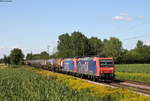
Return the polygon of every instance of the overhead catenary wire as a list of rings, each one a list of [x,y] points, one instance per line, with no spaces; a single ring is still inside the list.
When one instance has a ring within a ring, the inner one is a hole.
[[[118,31],[118,29],[116,27],[117,31],[116,32],[118,32],[118,33],[115,33],[115,35],[118,35],[125,32],[127,33],[128,32],[131,32],[138,27],[139,25],[145,25],[146,24],[149,23],[150,19],[147,20],[144,20],[143,22],[140,23],[137,23],[132,26],[124,30],[124,31],[121,32],[121,31]],[[122,39],[122,41],[134,40],[140,38],[140,39],[147,36],[150,36],[150,33],[148,34],[137,35],[137,36],[135,36],[135,33],[133,37],[129,37]],[[148,42],[144,42],[144,44],[148,43]],[[113,34],[113,32],[109,34]],[[124,34],[121,35],[126,36]],[[149,42],[150,42],[150,41]]]
[[[124,41],[128,40],[135,39],[147,36],[150,36],[150,34],[146,34],[142,35],[131,37],[123,39]]]
[[[128,32],[136,28],[138,26],[136,25],[140,26],[139,25],[143,25],[149,23],[150,19],[147,20],[142,22],[141,23],[137,24],[137,23],[127,29],[126,29],[123,31],[122,32],[120,31],[117,33],[117,32],[116,30],[115,35],[116,33],[117,35],[125,32]],[[116,29],[118,30],[120,28]],[[112,33],[111,32],[111,34],[112,34]]]
[[[141,35],[130,37],[123,39],[124,41],[137,39],[140,38],[148,36],[150,36],[150,34],[145,34]],[[133,30],[134,29],[138,26],[137,25],[136,23],[134,26],[132,26],[124,31],[122,32],[131,31],[131,28]],[[143,23],[137,24],[139,25],[145,24],[149,23],[150,19],[147,20],[142,22]],[[121,33],[116,33],[118,34],[122,33],[120,32]],[[134,35],[135,35],[135,34],[134,33]]]

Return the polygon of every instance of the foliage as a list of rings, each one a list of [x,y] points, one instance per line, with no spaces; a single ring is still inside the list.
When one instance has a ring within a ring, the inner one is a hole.
[[[6,64],[11,64],[10,60],[10,56],[8,56],[4,55],[3,62]]]
[[[72,49],[73,53],[73,57],[80,56],[87,56],[89,51],[89,44],[88,39],[85,35],[80,32],[73,32],[71,35]]]
[[[32,52],[30,53],[28,53],[26,57],[26,60],[32,60],[33,56]]]
[[[23,64],[24,58],[24,54],[23,54],[21,49],[15,48],[12,50],[11,51],[11,52],[9,56],[4,55],[4,58],[2,60],[3,63],[6,64],[19,65]]]
[[[122,44],[120,40],[116,38],[112,37],[111,36],[110,40],[105,41],[104,43],[104,47],[103,51],[104,51],[106,57],[113,57],[115,61],[121,56],[122,48]]]
[[[138,48],[142,48],[143,46],[143,42],[139,40],[138,41],[136,47]]]
[[[26,60],[31,60],[44,59],[49,59],[49,54],[45,51],[41,52],[40,54],[36,54],[28,53],[26,57]]]
[[[142,59],[143,61],[143,58],[142,53],[141,55],[138,51],[132,50],[128,52],[124,55],[124,59],[126,63],[137,63],[141,61]]]
[[[23,63],[24,58],[24,54],[23,54],[21,49],[15,48],[12,50],[11,51],[10,56],[10,60],[11,64],[18,65]]]
[[[1,57],[0,62],[1,63],[3,63],[3,59]]]
[[[59,56],[62,56],[62,58],[67,57],[71,57],[72,55],[72,46],[71,39],[68,33],[64,34],[63,34],[59,36],[58,46],[57,47],[59,52]]]
[[[116,62],[119,63],[121,62],[124,51],[122,47],[122,42],[118,39],[114,37],[111,37],[109,40],[105,39],[103,40],[105,41],[100,41],[102,40],[96,37],[87,38],[85,35],[80,32],[72,32],[70,36],[68,33],[60,35],[58,39],[59,39],[58,44],[58,52],[51,56],[52,58],[55,57],[60,58],[77,57],[88,56],[92,56],[109,57],[113,57]]]
[[[62,58],[75,57],[88,56],[92,56],[109,57],[113,57],[115,61],[115,63],[119,64],[122,63],[150,63],[150,46],[144,45],[142,41],[138,40],[137,45],[134,49],[130,50],[123,49],[122,44],[122,43],[118,38],[112,37],[109,39],[104,39],[102,42],[100,38],[95,37],[87,38],[85,35],[80,32],[73,32],[70,36],[68,33],[60,35],[59,37],[58,46],[58,52],[52,55],[51,58]]]
[[[96,37],[91,37],[89,40],[91,50],[90,48],[90,53],[91,51],[90,55],[92,55],[103,56],[102,49],[103,51],[103,41],[102,43],[101,39],[99,39]]]
[[[83,56],[87,56],[89,52],[89,43],[88,39],[85,35],[80,32],[73,32],[71,35],[71,37],[68,33],[64,34],[63,34],[59,36],[58,47],[57,46],[58,50],[58,57],[66,58],[71,57]]]
[[[123,60],[123,63],[150,63],[150,46],[147,46],[145,45],[140,48],[136,48],[127,52],[126,51],[126,55],[125,53],[123,57],[122,56]]]
[[[59,38],[58,45],[57,49],[58,47],[58,53],[56,54],[60,55],[58,57],[66,58],[70,57],[74,57],[89,56],[98,56],[105,57],[103,56],[108,57],[114,57],[116,61],[119,57],[120,57],[122,49],[122,44],[120,40],[116,38],[110,38],[110,40],[104,40],[104,42],[101,41],[101,39],[99,39],[96,37],[87,38],[85,35],[80,32],[73,32],[70,36],[68,33],[60,35]]]

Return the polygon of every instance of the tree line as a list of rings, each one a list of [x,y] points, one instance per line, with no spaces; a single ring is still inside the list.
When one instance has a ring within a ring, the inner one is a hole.
[[[45,59],[50,59],[50,58],[49,54],[45,51],[42,52],[38,54],[32,54],[32,52],[27,54],[26,56],[26,60],[32,60]]]
[[[5,58],[0,59],[0,63],[4,63],[10,65],[20,65],[24,64],[24,61],[27,60],[32,60],[45,59],[49,59],[50,58],[49,54],[45,51],[44,51],[39,54],[32,54],[32,52],[27,54],[25,59],[25,56],[22,51],[22,50],[18,48],[14,48],[13,51],[12,49],[10,55],[6,56],[5,54],[4,57]]]
[[[74,32],[70,34],[68,33],[67,33],[60,35],[58,38],[57,52],[53,53],[55,54],[50,55],[45,51],[42,52],[38,54],[32,54],[32,52],[27,54],[25,59],[21,49],[16,48],[12,50],[9,56],[4,55],[4,59],[0,59],[0,62],[4,62],[6,64],[22,64],[24,60],[32,60],[41,59],[60,58],[66,58],[81,57],[85,57],[89,56],[91,57],[95,56],[104,57],[113,57],[114,61],[119,64],[128,63],[150,63],[150,46],[146,45],[144,45],[142,41],[138,40],[138,41],[135,48],[131,50],[124,49],[122,46],[122,42],[117,38],[115,37],[111,37],[108,39],[101,40],[100,38],[95,37],[91,37],[89,38],[82,33],[80,32]]]
[[[120,63],[118,64],[125,63],[150,63],[150,46],[146,45],[144,45],[142,41],[138,40],[138,41],[135,48],[131,50],[124,49],[122,45],[122,43],[119,39],[115,37],[111,37],[108,39],[101,40],[100,38],[95,37],[91,37],[89,38],[82,33],[80,32],[74,32],[70,34],[67,33],[63,34],[58,37],[58,41],[57,52],[50,57],[55,58],[61,58],[82,57],[91,56],[108,57],[113,57],[115,63]]]

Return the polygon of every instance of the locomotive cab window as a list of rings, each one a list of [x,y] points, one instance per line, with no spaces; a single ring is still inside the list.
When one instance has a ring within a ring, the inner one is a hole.
[[[113,60],[100,60],[100,67],[113,67],[114,65]]]

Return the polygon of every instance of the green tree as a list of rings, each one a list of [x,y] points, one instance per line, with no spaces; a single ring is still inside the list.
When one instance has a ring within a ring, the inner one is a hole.
[[[23,54],[21,49],[15,48],[12,50],[11,51],[10,56],[10,60],[11,64],[18,65],[22,64],[24,59],[24,54]]]
[[[0,62],[1,63],[3,63],[3,59],[1,57]]]
[[[104,41],[104,45],[103,52],[106,57],[113,57],[116,62],[119,60],[116,60],[121,58],[122,50],[122,42],[118,39],[114,37],[111,37],[110,40],[106,40]]]
[[[71,39],[68,33],[60,35],[58,39],[59,39],[57,48],[58,50],[58,56],[61,57],[66,58],[72,56],[72,45],[71,47],[72,43],[71,45]]]
[[[49,58],[49,54],[45,51],[44,51],[40,53],[41,57],[41,59],[48,59]]]
[[[26,57],[26,60],[32,60],[33,59],[33,55],[32,52],[30,53],[28,53]]]
[[[3,62],[6,64],[10,64],[10,56],[8,56],[4,55]]]
[[[145,45],[140,48],[135,49],[135,51],[136,51],[141,54],[141,58],[140,56],[141,60],[139,60],[143,63],[150,63],[150,46],[147,46]]]
[[[144,59],[143,58],[141,54],[139,52],[134,49],[129,51],[128,51],[124,57],[124,58],[127,64],[128,63],[137,63],[142,62],[140,61]]]
[[[58,45],[57,50],[58,48],[58,53],[57,53],[59,57],[66,58],[70,57],[83,56],[87,56],[89,53],[90,48],[89,47],[89,43],[88,39],[85,35],[80,32],[73,32],[72,34],[71,32],[71,37],[68,33],[60,35],[59,38]]]
[[[44,51],[40,53],[42,54],[40,55],[45,56],[49,56],[49,54],[45,51]]]
[[[89,54],[94,55],[102,56],[103,42],[99,39],[96,37],[91,37],[89,40],[90,46],[90,51],[91,53]]]
[[[138,41],[136,47],[138,48],[142,48],[143,46],[143,42],[139,40]]]
[[[73,56],[72,54],[73,57],[80,56],[85,56],[89,55],[90,47],[89,48],[90,45],[88,39],[85,35],[80,32],[73,32],[71,35],[72,52]]]
[[[130,50],[124,55],[123,59],[125,63],[150,63],[150,46],[148,46],[144,45],[144,46],[137,48]]]
[[[32,54],[32,60],[35,60],[42,59],[41,56],[41,54]]]

